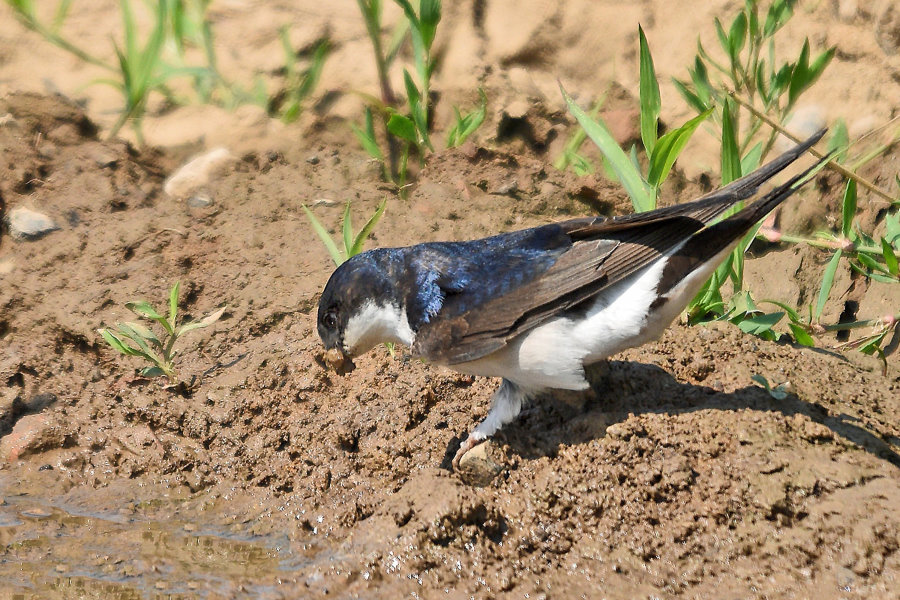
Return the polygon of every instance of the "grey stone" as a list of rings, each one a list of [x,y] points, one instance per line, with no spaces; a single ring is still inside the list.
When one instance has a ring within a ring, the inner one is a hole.
[[[45,214],[34,211],[25,207],[16,207],[10,211],[7,220],[10,233],[14,238],[22,240],[30,240],[37,239],[48,233],[60,229],[53,220]]]
[[[467,484],[480,487],[486,486],[501,472],[503,467],[492,456],[495,449],[492,441],[486,441],[476,446],[464,454],[459,463],[459,476]]]

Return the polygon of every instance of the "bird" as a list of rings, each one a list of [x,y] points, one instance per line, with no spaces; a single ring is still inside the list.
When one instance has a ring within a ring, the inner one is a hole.
[[[318,306],[317,329],[325,348],[325,362],[343,374],[353,369],[353,359],[384,342],[404,344],[414,356],[468,375],[502,378],[486,416],[465,438],[451,463],[457,471],[463,455],[517,417],[526,402],[551,390],[588,390],[585,368],[623,350],[657,339],[686,306],[750,229],[796,191],[825,158],[726,218],[716,220],[739,203],[756,195],[763,184],[797,160],[825,134],[823,129],[757,170],[693,201],[618,217],[582,217],[468,241],[428,242],[405,247],[373,249],[353,256],[337,267],[324,287]]]

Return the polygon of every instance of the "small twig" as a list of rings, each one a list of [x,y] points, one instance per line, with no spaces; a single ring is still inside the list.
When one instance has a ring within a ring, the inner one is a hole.
[[[897,199],[893,198],[869,181],[855,173],[845,168],[834,160],[829,160],[826,164],[826,166],[846,177],[853,179],[873,193],[879,196],[892,204],[896,203]],[[802,143],[802,140],[786,130],[784,127],[754,107],[738,96],[736,92],[729,90],[728,95],[758,118],[797,144]],[[819,152],[814,148],[810,148],[809,151],[812,155],[818,158],[823,158],[825,155]]]

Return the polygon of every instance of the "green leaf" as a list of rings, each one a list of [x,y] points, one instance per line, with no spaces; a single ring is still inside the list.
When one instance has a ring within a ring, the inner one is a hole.
[[[714,24],[717,36],[721,47],[726,53],[730,53],[730,44],[727,35],[721,22],[718,17],[714,17]]]
[[[152,343],[159,348],[162,348],[162,343],[153,332],[153,331],[141,324],[133,322],[125,322],[124,324],[130,328],[131,330],[142,338]]]
[[[315,232],[326,247],[336,267],[343,263],[345,259],[325,228],[306,205],[302,205],[303,208]]]
[[[722,127],[721,158],[721,182],[723,186],[741,178],[741,160],[737,142],[736,122],[732,117],[733,105],[727,98],[723,106]]]
[[[703,103],[705,110],[709,105],[710,99],[713,94],[713,89],[709,80],[708,71],[705,64],[699,56],[695,56],[695,60],[694,69],[689,71],[698,96]],[[700,45],[698,40],[698,47],[702,49]]]
[[[139,371],[139,374],[144,377],[149,377],[147,378],[162,376],[167,376],[166,372],[161,368],[157,366],[152,366],[148,367],[145,367]]]
[[[364,150],[372,157],[383,162],[383,154],[377,143],[375,136],[371,110],[368,106],[365,110],[365,130],[361,129],[355,125],[351,124],[353,131]]]
[[[714,108],[709,108],[677,129],[671,131],[663,135],[659,140],[650,156],[650,162],[647,180],[651,186],[658,187],[664,182],[676,160],[697,128],[712,112]]]
[[[170,335],[174,330],[172,326],[165,317],[156,312],[154,308],[146,301],[139,301],[135,302],[129,302],[125,304],[125,307],[140,316],[159,322]]]
[[[738,323],[738,327],[744,332],[756,335],[761,335],[766,332],[771,330],[784,316],[785,312],[778,312],[763,314],[751,317],[743,320]]]
[[[427,124],[427,111],[420,91],[415,85],[408,71],[404,68],[404,81],[408,97],[412,119],[415,125],[416,132],[418,134],[413,142],[419,145],[423,144],[431,150],[434,150],[431,144],[428,133]]]
[[[801,345],[809,347],[815,347],[815,340],[803,327],[796,323],[792,322],[789,323],[789,327],[796,342]]]
[[[648,155],[652,153],[657,141],[658,120],[661,108],[660,92],[652,57],[643,29],[639,25],[640,57],[640,117],[642,141]]]
[[[421,0],[419,5],[420,23],[423,41],[426,48],[430,49],[435,35],[437,26],[441,18],[441,4],[440,0]]]
[[[412,120],[395,112],[390,118],[387,125],[388,131],[393,135],[399,138],[414,144],[418,144],[418,139],[416,133],[416,126]]]
[[[348,252],[348,258],[357,254],[359,254],[365,241],[374,229],[382,216],[386,208],[387,199],[384,199],[377,208],[374,214],[367,222],[356,237],[351,248]]]
[[[594,121],[576,104],[560,84],[560,89],[570,111],[591,139],[597,145],[601,152],[609,161],[616,175],[625,188],[637,212],[643,212],[654,208],[656,199],[650,187],[634,167],[625,153],[618,145],[602,121]]]
[[[865,253],[859,252],[856,257],[859,263],[871,271],[871,273],[865,273],[870,276],[876,273],[882,273],[887,275],[891,275],[889,269],[878,262],[872,257]]]
[[[98,331],[107,343],[114,349],[122,354],[131,356],[140,355],[140,352],[126,344],[116,335],[108,329],[105,328]]]
[[[673,77],[672,82],[676,89],[685,101],[695,110],[699,113],[705,111],[708,107],[700,98],[698,94],[690,91],[685,83]]]
[[[224,313],[227,307],[222,307],[207,316],[201,320],[185,324],[179,330],[177,336],[179,337],[185,333],[193,330],[207,327],[217,321]]]
[[[842,234],[844,238],[849,239],[852,233],[852,224],[856,214],[857,204],[857,185],[855,179],[848,179],[842,203]]]
[[[747,18],[744,12],[740,12],[736,17],[732,23],[728,37],[728,50],[733,67],[739,65],[739,55],[745,44],[747,35]]]
[[[741,173],[749,173],[757,169],[760,163],[763,147],[762,141],[752,147],[744,156],[741,160]]]
[[[891,275],[897,276],[900,272],[900,266],[898,266],[898,260],[893,248],[889,242],[884,238],[881,239],[882,249],[882,255],[889,271]]]
[[[178,308],[178,303],[180,288],[180,282],[176,281],[170,292],[169,299],[169,321],[172,327],[175,327]]]
[[[120,334],[135,343],[143,353],[149,356],[152,356],[152,352],[149,347],[146,341],[141,334],[132,328],[129,323],[118,323],[117,326]]]
[[[833,159],[841,164],[846,157],[849,144],[849,136],[845,120],[839,117],[831,129],[832,134],[827,145],[827,153],[833,155]]]
[[[885,226],[885,239],[897,248],[900,249],[900,212],[894,214],[889,213],[886,215],[884,220]]]
[[[823,274],[823,278],[818,297],[814,317],[817,322],[820,319],[831,290],[838,265],[843,252],[839,249],[835,251]]]
[[[777,306],[783,309],[786,313],[791,321],[797,323],[801,323],[802,320],[798,311],[789,306],[784,303],[773,300],[768,299],[760,301],[764,303],[769,303]]]
[[[777,0],[770,5],[768,10],[766,19],[763,30],[763,34],[766,38],[770,37],[785,24],[792,14],[792,10],[795,0]]]
[[[482,124],[486,116],[487,98],[483,89],[479,88],[479,94],[481,98],[481,103],[479,108],[461,117],[459,110],[454,107],[456,115],[456,121],[454,125],[448,133],[447,142],[447,148],[456,147],[464,143],[468,137],[478,129]]]
[[[761,375],[755,374],[751,375],[751,379],[762,386],[769,394],[773,398],[777,400],[784,400],[788,395],[782,384],[772,388],[767,379]]]
[[[343,226],[342,231],[345,255],[348,259],[351,256],[350,251],[353,245],[353,239],[350,206],[350,201],[348,200],[346,204],[343,216]]]

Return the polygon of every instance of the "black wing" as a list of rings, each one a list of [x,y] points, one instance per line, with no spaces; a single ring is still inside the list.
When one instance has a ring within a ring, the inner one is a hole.
[[[432,306],[425,321],[415,324],[417,331],[413,351],[426,359],[447,364],[466,362],[486,356],[507,344],[512,339],[552,317],[582,303],[661,258],[735,204],[755,194],[759,186],[799,157],[823,135],[823,131],[744,178],[695,201],[637,214],[614,218],[583,218],[463,244],[435,244],[423,246],[419,270],[438,291],[429,296]],[[730,225],[716,230],[703,243],[724,248],[792,193],[799,175],[760,201],[723,222]],[[429,288],[418,284],[419,292]],[[431,270],[420,267],[427,263]]]

